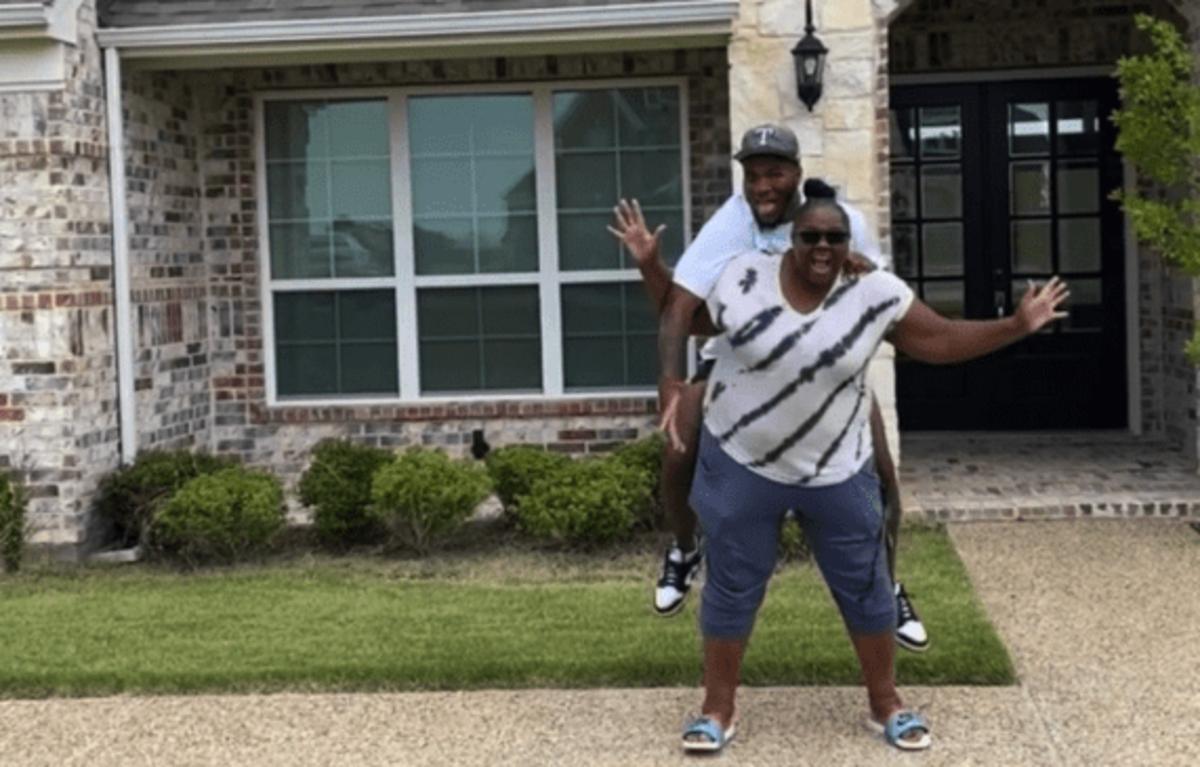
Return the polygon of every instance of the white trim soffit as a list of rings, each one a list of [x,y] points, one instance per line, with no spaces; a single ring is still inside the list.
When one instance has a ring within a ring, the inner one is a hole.
[[[77,16],[82,0],[55,0],[51,3],[29,2],[0,5],[0,40],[53,40],[73,44],[77,43]]]
[[[557,37],[580,40],[580,32],[594,38],[729,35],[739,10],[739,0],[665,0],[661,2],[463,13],[419,14],[376,17],[224,23],[101,29],[97,34],[100,46],[122,48],[123,57],[152,57],[173,51],[219,54],[233,48],[244,53],[301,45],[317,49],[341,43],[370,41],[394,45],[470,43],[480,39],[501,36],[511,42],[552,40]]]

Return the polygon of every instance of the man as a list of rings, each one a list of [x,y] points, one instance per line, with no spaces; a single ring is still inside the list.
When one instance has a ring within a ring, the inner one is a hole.
[[[621,201],[615,210],[617,226],[608,228],[628,248],[637,263],[650,299],[660,314],[660,398],[663,430],[668,434],[659,486],[667,524],[674,537],[664,556],[661,574],[655,589],[654,608],[659,615],[670,616],[681,610],[702,558],[696,534],[697,519],[687,500],[693,476],[706,380],[714,353],[706,354],[695,377],[685,381],[685,352],[693,321],[728,260],[749,248],[782,254],[790,247],[793,214],[799,206],[802,176],[797,138],[783,126],[763,125],[745,132],[735,158],[743,164],[744,178],[742,192],[731,197],[704,226],[679,261],[673,276],[657,256],[663,225],[650,233],[638,204]],[[895,554],[901,510],[898,484],[878,405],[873,400],[871,416],[872,440],[888,513],[887,536],[889,568],[895,581]],[[918,653],[928,648],[927,634],[901,584],[894,582],[897,605],[897,642]],[[887,265],[860,211],[843,204],[850,217],[852,240],[858,251],[877,266]]]

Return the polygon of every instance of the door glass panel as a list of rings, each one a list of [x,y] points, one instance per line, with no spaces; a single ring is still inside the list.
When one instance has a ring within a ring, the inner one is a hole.
[[[914,118],[913,109],[893,109],[890,113],[890,140],[889,144],[891,157],[902,159],[912,159],[915,155],[916,129],[913,122]]]
[[[923,226],[923,276],[962,275],[963,267],[962,248],[963,244],[962,223],[946,223],[944,224],[928,224]]]
[[[1057,170],[1057,200],[1059,213],[1094,213],[1099,210],[1100,198],[1100,180],[1098,167],[1093,161],[1065,160],[1059,162]]]
[[[1094,154],[1100,151],[1100,121],[1097,101],[1087,100],[1085,101],[1059,101],[1056,105],[1057,152],[1067,154]]]
[[[963,318],[964,296],[963,283],[956,281],[940,282],[928,282],[923,285],[923,300],[937,313],[948,318]]]
[[[913,278],[918,275],[917,266],[917,256],[916,225],[910,224],[898,224],[893,227],[892,235],[893,245],[893,254],[896,272],[900,277]]]
[[[891,175],[891,204],[893,217],[899,219],[910,219],[916,217],[916,190],[915,179],[916,169],[911,166],[892,168]]]
[[[1059,256],[1060,272],[1098,272],[1101,267],[1101,235],[1100,218],[1065,219],[1058,222],[1059,232]]]
[[[1071,293],[1067,306],[1068,317],[1062,322],[1062,326],[1068,330],[1096,329],[1103,326],[1102,283],[1100,279],[1076,279],[1069,282]]]
[[[1050,144],[1049,119],[1049,103],[1014,103],[1009,105],[1009,151],[1011,157],[1049,154]]]
[[[1012,268],[1014,272],[1048,274],[1052,271],[1051,246],[1051,225],[1049,219],[1039,221],[1014,221],[1011,225],[1011,240]]]
[[[959,106],[942,106],[920,108],[920,150],[922,158],[958,158],[961,152],[961,115]]]
[[[961,166],[954,164],[952,165],[926,166],[921,170],[922,186],[922,214],[924,218],[961,218],[963,208],[962,201],[962,179]]]
[[[1032,162],[1011,162],[1010,167],[1011,192],[1010,209],[1013,214],[1022,215],[1033,215],[1048,214],[1050,210],[1050,189],[1049,162],[1042,161]]]

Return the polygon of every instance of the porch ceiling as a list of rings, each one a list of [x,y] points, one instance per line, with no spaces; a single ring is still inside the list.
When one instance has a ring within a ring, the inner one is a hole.
[[[155,69],[197,69],[411,59],[698,47],[727,44],[739,8],[738,0],[624,0],[618,3],[601,0],[454,0],[448,4],[419,0],[386,3],[363,1],[317,7],[308,0],[285,0],[265,9],[260,1],[182,3],[114,0],[103,17],[108,25],[97,33],[101,46],[118,49],[132,67]],[[172,7],[193,9],[188,14],[154,15]]]

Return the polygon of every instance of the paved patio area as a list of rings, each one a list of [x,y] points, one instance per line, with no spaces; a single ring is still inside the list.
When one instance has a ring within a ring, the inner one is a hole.
[[[1138,517],[1200,517],[1200,476],[1196,470],[1196,460],[1160,441],[1135,437],[1125,433],[958,433],[924,432],[902,434],[901,463],[901,487],[906,511],[937,521],[972,520]]]
[[[950,528],[984,605],[1012,654],[1022,683],[1008,687],[902,688],[908,702],[927,713],[935,727],[935,747],[922,754],[898,754],[863,730],[864,694],[859,688],[762,688],[745,690],[741,700],[742,730],[725,753],[713,759],[683,757],[676,742],[682,720],[700,701],[697,689],[483,691],[467,693],[157,697],[121,697],[85,700],[0,701],[0,764],[25,767],[191,765],[305,767],[309,765],[520,766],[795,765],[933,765],[1189,767],[1200,763],[1200,598],[1200,535],[1180,519],[958,524]],[[937,626],[931,626],[930,658],[937,652]]]

